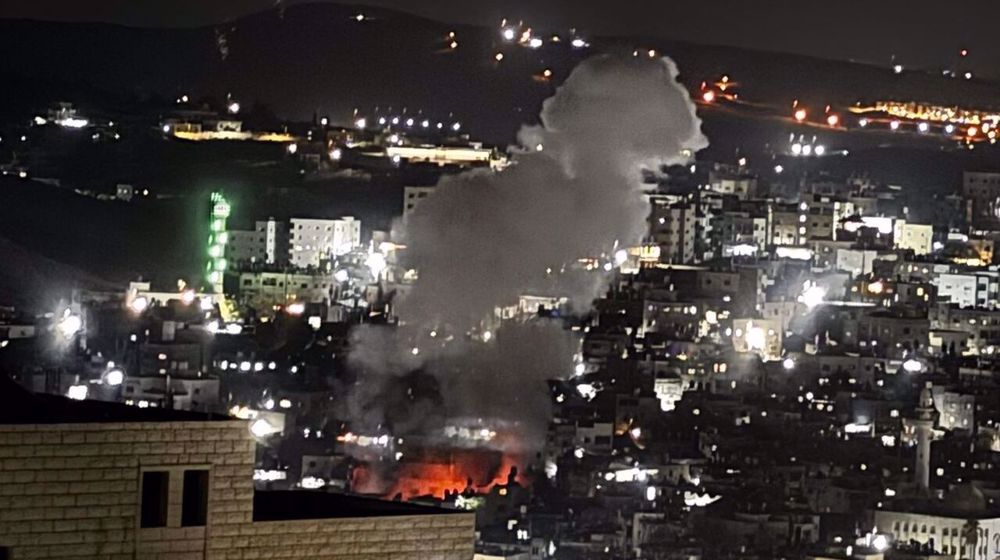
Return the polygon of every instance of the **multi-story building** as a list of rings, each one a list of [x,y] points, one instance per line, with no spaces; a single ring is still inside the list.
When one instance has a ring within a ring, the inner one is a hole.
[[[894,236],[895,248],[905,250],[912,250],[915,255],[925,255],[933,252],[933,226],[929,224],[918,224],[908,223],[904,220],[897,220],[894,226]]]
[[[996,534],[1000,534],[1000,513],[989,507],[987,500],[979,489],[969,483],[954,488],[941,501],[921,500],[911,503],[901,500],[899,504],[891,503],[874,511],[875,527],[891,536],[894,541],[906,543],[914,542],[923,545],[930,545],[948,558],[960,559],[969,558],[993,558],[1000,554],[1000,540],[992,538]]]
[[[281,267],[287,265],[289,254],[289,236],[287,224],[283,222],[279,222],[272,217],[265,221],[257,221],[255,225],[255,230],[263,240],[264,246],[264,262],[269,265],[273,265]]]
[[[974,355],[995,353],[1000,347],[1000,310],[971,307],[960,307],[954,304],[940,303],[930,308],[929,317],[931,327],[938,330],[965,333],[964,337],[952,339],[956,342],[956,354],[969,354]]]
[[[693,261],[695,256],[696,218],[697,209],[694,204],[683,200],[678,201],[676,197],[660,197],[654,196],[651,200],[652,204],[651,217],[651,241],[660,248],[660,262],[675,263],[688,263]]]
[[[804,245],[807,239],[808,228],[806,224],[808,217],[808,205],[804,201],[801,205],[793,204],[775,204],[772,209],[771,216],[771,244],[778,246],[795,246]]]
[[[995,308],[998,304],[998,297],[1000,297],[1000,272],[980,270],[961,273],[942,273],[937,275],[936,283],[939,298],[949,298],[950,302],[961,307]]]
[[[719,171],[711,171],[709,174],[709,181],[708,186],[711,191],[721,194],[734,196],[740,199],[746,199],[750,197],[756,196],[757,186],[757,177],[747,174],[731,173]]]
[[[968,221],[975,229],[996,229],[995,227],[1000,221],[997,214],[1000,209],[1000,173],[990,172],[963,172],[962,195],[968,204]]]
[[[735,351],[741,353],[756,353],[765,361],[772,361],[780,359],[782,351],[782,345],[784,334],[781,330],[781,321],[774,319],[734,319],[732,329],[732,344]]]
[[[811,196],[803,195],[802,200],[806,205],[805,212],[808,216],[806,224],[811,239],[826,239],[837,240],[841,222],[857,212],[853,203],[843,198],[834,196],[815,194]],[[800,210],[803,208],[800,202]]]
[[[334,560],[363,557],[469,559],[474,553],[474,513],[319,492],[294,491],[254,492],[253,475],[256,442],[246,421],[216,416],[30,394],[3,377],[0,393],[0,456],[4,457],[0,475],[0,555],[6,558],[172,559],[217,560],[254,558],[317,559]]]
[[[344,217],[336,220],[295,218],[291,220],[289,237],[290,243],[289,262],[294,268],[318,268],[336,256],[342,255],[361,245],[361,222],[351,217]]]
[[[722,256],[738,255],[748,252],[762,253],[768,244],[767,223],[767,216],[754,216],[749,212],[738,212],[728,211],[719,214],[713,218],[713,232],[717,241],[722,248]],[[753,247],[752,251],[746,248]]]
[[[232,267],[239,268],[258,263],[264,263],[266,259],[266,247],[264,239],[257,231],[249,230],[228,230],[225,251],[226,258]]]
[[[931,389],[935,408],[938,412],[937,426],[948,431],[957,430],[972,431],[975,424],[975,395],[949,390],[941,386],[936,386]]]
[[[777,246],[804,246],[812,239],[836,240],[839,223],[847,216],[853,205],[824,196],[815,195],[796,203],[776,203],[772,205],[770,241]]]
[[[312,303],[320,304],[329,303],[333,296],[334,279],[330,274],[322,273],[313,274],[282,272],[243,272],[239,279],[239,293],[242,300],[259,309],[268,309],[276,305],[283,306],[293,302]]]
[[[929,341],[929,320],[925,317],[912,317],[886,311],[877,310],[862,314],[858,322],[858,345],[869,350],[877,355],[901,359],[910,353],[927,349]]]
[[[411,186],[404,187],[403,210],[403,216],[404,218],[410,215],[421,201],[431,195],[435,191],[435,186],[423,186],[421,187]]]
[[[288,262],[288,233],[286,224],[271,218],[265,221],[257,221],[253,230],[229,230],[226,248],[226,259],[238,268],[250,265],[266,265],[285,266]]]

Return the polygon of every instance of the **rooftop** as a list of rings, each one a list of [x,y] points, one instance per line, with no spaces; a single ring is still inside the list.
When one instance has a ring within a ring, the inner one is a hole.
[[[155,408],[140,408],[117,403],[92,400],[79,401],[60,396],[32,393],[0,372],[0,424],[49,424],[72,423],[153,422],[216,421],[233,420],[228,416]]]
[[[453,510],[428,506],[412,503],[317,491],[255,491],[253,521],[278,521],[312,519],[381,517],[393,516],[432,515],[469,513],[464,510]]]

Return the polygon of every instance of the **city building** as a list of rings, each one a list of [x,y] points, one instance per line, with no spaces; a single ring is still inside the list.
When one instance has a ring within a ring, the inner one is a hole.
[[[998,210],[1000,210],[1000,173],[988,172],[979,172],[965,171],[963,175],[961,194],[965,200],[969,203],[967,220],[976,229],[990,230],[995,229],[998,224]]]
[[[261,557],[337,559],[364,556],[388,558],[433,557],[465,560],[473,555],[474,513],[319,492],[299,491],[255,491],[252,477],[256,442],[246,421],[223,417],[30,394],[4,378],[0,397],[0,453],[4,458],[0,476],[0,498],[4,515],[0,520],[0,551],[9,558],[142,558],[239,559]]]
[[[895,247],[898,249],[913,251],[915,255],[925,255],[930,254],[933,250],[933,226],[929,224],[918,224],[908,223],[904,220],[897,220],[894,226],[894,233]]]
[[[331,273],[318,272],[314,273],[276,272],[265,272],[244,272],[239,275],[238,292],[241,300],[259,309],[268,309],[274,306],[284,306],[294,302],[310,304],[329,304],[333,298],[333,288],[336,283]]]
[[[672,197],[651,197],[652,206],[650,220],[651,224],[650,241],[660,247],[660,261],[667,263],[691,263],[695,258],[696,215],[697,210],[695,204],[685,201],[677,201]]]
[[[289,245],[289,263],[294,267],[302,269],[319,268],[336,256],[342,255],[361,245],[361,222],[351,217],[345,217],[337,220],[294,218],[290,220]]]
[[[403,209],[403,217],[405,218],[411,214],[420,202],[422,200],[433,194],[436,187],[432,186],[417,187],[413,186],[404,186]]]
[[[253,230],[229,230],[226,251],[227,260],[237,269],[265,265],[282,267],[288,264],[289,250],[289,242],[287,225],[272,218],[265,221],[257,221]]]
[[[998,297],[1000,297],[1000,272],[976,270],[967,272],[949,272],[937,274],[936,284],[939,298],[961,307],[988,308],[995,308],[998,304]]]

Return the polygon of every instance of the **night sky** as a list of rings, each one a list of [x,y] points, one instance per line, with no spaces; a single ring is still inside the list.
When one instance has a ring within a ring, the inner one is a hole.
[[[955,64],[960,49],[968,48],[971,54],[962,67],[983,75],[1000,76],[1000,41],[995,41],[995,23],[1000,20],[1000,3],[984,0],[843,0],[836,2],[805,0],[618,0],[614,2],[583,2],[579,0],[371,0],[361,3],[405,10],[449,22],[495,24],[502,16],[525,20],[539,28],[558,29],[577,27],[590,34],[644,36],[748,47],[886,64],[894,54],[903,65],[939,68]],[[0,17],[112,22],[140,26],[194,26],[214,23],[275,6],[276,0],[9,0],[0,4]]]

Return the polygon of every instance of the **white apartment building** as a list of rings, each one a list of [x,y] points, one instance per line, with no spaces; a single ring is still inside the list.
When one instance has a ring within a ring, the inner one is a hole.
[[[651,241],[660,248],[660,262],[677,263],[687,263],[694,261],[695,251],[695,236],[696,208],[694,204],[680,202],[671,204],[669,199],[661,199],[652,197],[651,224]]]
[[[323,262],[348,252],[361,245],[361,222],[352,217],[345,217],[335,220],[294,218],[290,222],[289,238],[290,242],[289,262],[294,268],[319,268]]]
[[[908,223],[903,220],[896,220],[894,227],[894,236],[895,248],[906,250],[913,250],[916,255],[925,255],[933,252],[933,226],[928,224],[918,224]]]
[[[950,298],[950,302],[961,307],[995,308],[997,304],[997,299],[1000,294],[1000,273],[988,271],[980,271],[965,273],[940,273],[935,282],[938,287],[938,299]]]

